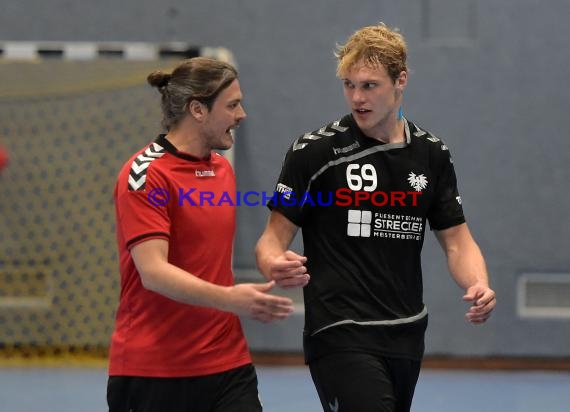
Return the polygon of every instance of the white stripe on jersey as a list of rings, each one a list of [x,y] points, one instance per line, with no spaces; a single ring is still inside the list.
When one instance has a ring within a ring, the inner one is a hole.
[[[385,326],[398,325],[412,323],[418,320],[423,318],[427,315],[428,311],[426,306],[424,304],[423,310],[419,313],[413,316],[405,318],[401,318],[392,320],[370,321],[355,321],[350,319],[337,322],[331,324],[323,327],[317,330],[310,335],[313,336],[327,329],[341,325],[348,324],[352,324],[368,326]]]

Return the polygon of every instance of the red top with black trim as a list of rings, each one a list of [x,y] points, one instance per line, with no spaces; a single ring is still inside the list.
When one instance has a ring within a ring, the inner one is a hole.
[[[159,238],[169,240],[169,262],[211,283],[228,286],[234,284],[231,262],[235,222],[235,177],[230,164],[223,156],[213,152],[208,159],[200,160],[176,150],[163,135],[133,156],[120,171],[114,195],[116,208],[117,236],[120,261],[121,290],[115,328],[111,341],[109,375],[116,376],[177,377],[198,376],[222,372],[250,363],[251,359],[239,318],[234,314],[213,309],[182,304],[144,288],[131,256],[130,247],[150,239]]]

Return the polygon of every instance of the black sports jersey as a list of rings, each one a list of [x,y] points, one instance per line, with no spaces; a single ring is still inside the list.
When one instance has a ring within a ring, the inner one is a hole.
[[[369,350],[387,354],[417,358],[423,354],[423,337],[427,321],[427,312],[423,302],[423,291],[420,255],[424,238],[426,219],[434,230],[441,230],[463,223],[464,218],[451,157],[448,148],[441,140],[405,119],[405,142],[385,144],[363,135],[350,114],[340,120],[300,137],[293,143],[286,156],[276,189],[279,196],[270,201],[269,208],[281,213],[302,229],[307,266],[312,279],[304,289],[305,311],[305,349],[309,359],[330,350]]]

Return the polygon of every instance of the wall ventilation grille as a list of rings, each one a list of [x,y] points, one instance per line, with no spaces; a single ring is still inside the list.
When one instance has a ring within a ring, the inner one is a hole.
[[[570,273],[524,273],[518,278],[517,293],[517,307],[518,315],[523,318],[570,318]]]

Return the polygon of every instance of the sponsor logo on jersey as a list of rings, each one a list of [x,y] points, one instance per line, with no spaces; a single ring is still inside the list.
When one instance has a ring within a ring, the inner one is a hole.
[[[412,172],[410,172],[407,179],[410,185],[415,191],[420,192],[427,187],[428,181],[426,177],[422,174],[418,175]]]
[[[352,144],[344,147],[338,148],[333,147],[333,153],[336,155],[340,154],[344,154],[354,150],[360,147],[359,141],[358,143],[357,141]]]
[[[421,217],[415,216],[386,213],[373,212],[368,210],[364,210],[348,209],[347,236],[366,238],[374,237],[390,239],[411,240],[421,241],[423,230],[423,221]]]
[[[276,189],[277,192],[282,194],[284,199],[285,199],[289,200],[293,191],[293,189],[281,183],[278,183]]]
[[[215,173],[214,170],[196,170],[195,172],[195,176],[200,177],[215,177]]]
[[[348,218],[347,235],[353,237],[370,237],[371,235],[372,212],[370,211],[355,210],[349,209],[348,212]]]

